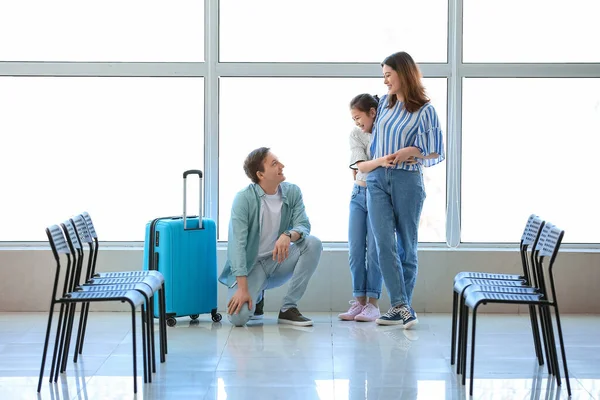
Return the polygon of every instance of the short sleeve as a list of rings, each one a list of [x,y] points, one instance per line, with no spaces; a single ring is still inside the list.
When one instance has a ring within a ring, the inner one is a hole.
[[[359,128],[355,128],[350,134],[350,163],[349,167],[353,169],[357,169],[356,163],[362,161],[367,161],[369,158],[367,152],[367,148],[365,144],[360,139],[360,134],[361,132]]]
[[[415,145],[421,152],[424,157],[436,152],[439,156],[437,158],[429,159],[423,159],[422,163],[424,167],[429,167],[437,164],[441,162],[445,159],[445,148],[443,138],[443,134],[435,108],[429,103],[427,103],[420,112],[418,130]]]

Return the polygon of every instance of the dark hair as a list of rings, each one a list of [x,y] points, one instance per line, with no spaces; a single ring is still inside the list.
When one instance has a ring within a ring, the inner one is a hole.
[[[389,56],[382,62],[381,66],[387,65],[396,71],[400,80],[401,89],[404,100],[404,106],[406,110],[412,113],[420,109],[425,104],[431,101],[426,94],[425,89],[421,81],[421,74],[416,64],[410,55],[405,52],[398,52]],[[397,101],[396,96],[389,96],[388,101],[388,108],[394,107]]]
[[[261,147],[256,149],[249,153],[244,162],[244,171],[246,175],[250,178],[252,182],[257,183],[259,182],[257,172],[264,172],[264,161],[270,149],[266,147]]]
[[[372,95],[365,93],[358,95],[351,100],[350,105],[350,109],[356,109],[363,112],[368,113],[372,107],[377,110],[379,99],[377,95],[372,96]]]

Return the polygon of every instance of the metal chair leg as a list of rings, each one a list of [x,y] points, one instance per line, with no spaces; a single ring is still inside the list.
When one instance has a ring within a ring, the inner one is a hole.
[[[451,349],[451,365],[455,365],[455,358],[457,334],[456,329],[457,331],[457,321],[458,293],[453,290],[453,297],[452,316]]]
[[[473,310],[472,321],[472,328],[471,351],[471,371],[470,376],[471,374],[470,383],[470,388],[469,390],[470,396],[473,396],[474,376],[474,368],[475,350],[475,346],[476,324],[476,315],[477,311],[475,306]]]

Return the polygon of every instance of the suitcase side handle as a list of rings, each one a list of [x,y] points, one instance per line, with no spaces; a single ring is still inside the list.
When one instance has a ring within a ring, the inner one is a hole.
[[[198,175],[200,180],[199,191],[199,211],[198,215],[199,221],[199,227],[196,229],[203,229],[203,225],[202,216],[203,216],[202,209],[202,182],[203,174],[201,170],[188,170],[183,172],[183,224],[184,230],[187,230],[187,215],[186,211],[187,199],[187,175]]]

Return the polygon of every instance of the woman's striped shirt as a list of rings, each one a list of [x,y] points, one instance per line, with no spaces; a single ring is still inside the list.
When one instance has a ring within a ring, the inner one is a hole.
[[[370,150],[373,159],[392,154],[403,148],[413,146],[418,148],[424,157],[432,153],[437,153],[439,157],[432,159],[418,159],[418,163],[412,164],[400,163],[394,168],[412,171],[421,169],[421,165],[428,168],[445,160],[445,149],[440,122],[434,107],[428,102],[415,112],[411,113],[406,110],[403,103],[398,100],[392,109],[388,108],[388,94],[381,98],[373,128],[373,138]]]

